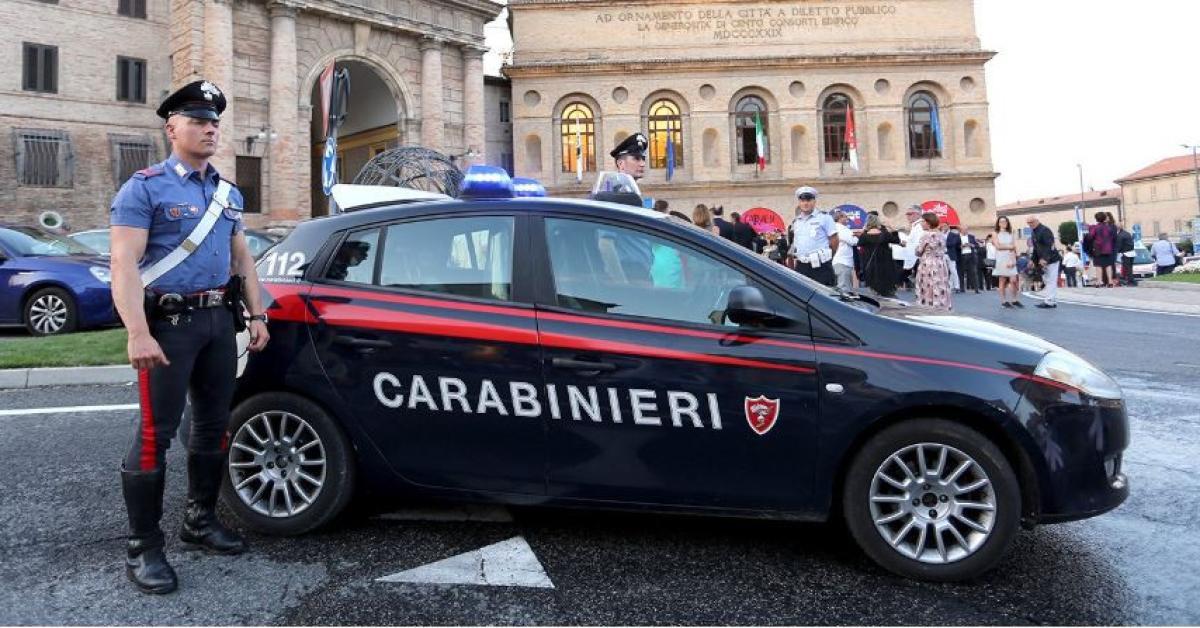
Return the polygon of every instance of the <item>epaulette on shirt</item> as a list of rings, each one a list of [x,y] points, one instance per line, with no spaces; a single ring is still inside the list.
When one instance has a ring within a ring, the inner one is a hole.
[[[152,166],[135,172],[135,177],[141,174],[140,178],[144,179],[164,174],[165,170],[164,169]]]

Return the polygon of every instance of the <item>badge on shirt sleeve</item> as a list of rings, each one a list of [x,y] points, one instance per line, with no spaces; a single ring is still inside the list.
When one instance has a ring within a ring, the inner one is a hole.
[[[185,203],[180,203],[167,206],[164,209],[164,214],[167,219],[171,221],[177,221],[188,215],[188,211],[189,205]]]
[[[238,206],[235,202],[231,201],[228,206],[223,209],[224,216],[228,219],[234,221],[242,221],[242,208]]]

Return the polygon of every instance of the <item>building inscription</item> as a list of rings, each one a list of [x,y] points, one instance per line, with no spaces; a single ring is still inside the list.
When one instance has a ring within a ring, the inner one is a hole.
[[[637,32],[648,33],[685,33],[694,34],[714,41],[779,39],[792,35],[826,29],[855,29],[869,20],[881,20],[897,15],[897,3],[878,3],[813,6],[795,6],[781,8],[777,6],[758,6],[727,8],[610,11],[596,13],[595,20],[596,24],[622,24],[636,26]]]

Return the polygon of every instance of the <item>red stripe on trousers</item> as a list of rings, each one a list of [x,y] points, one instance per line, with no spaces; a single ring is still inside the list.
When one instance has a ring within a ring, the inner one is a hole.
[[[150,374],[148,369],[141,369],[138,373],[141,415],[141,426],[140,431],[141,443],[139,463],[141,471],[153,471],[156,467],[156,435],[150,391]]]

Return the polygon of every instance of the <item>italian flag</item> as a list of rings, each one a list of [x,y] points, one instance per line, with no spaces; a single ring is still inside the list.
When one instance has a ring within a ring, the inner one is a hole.
[[[859,171],[858,148],[854,112],[852,104],[847,104],[847,120],[844,140],[847,147],[850,164],[855,171]]]
[[[761,171],[765,170],[766,158],[765,138],[761,121],[760,115],[757,111],[755,114],[755,137],[758,169]]]

